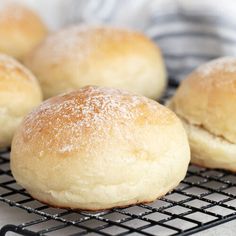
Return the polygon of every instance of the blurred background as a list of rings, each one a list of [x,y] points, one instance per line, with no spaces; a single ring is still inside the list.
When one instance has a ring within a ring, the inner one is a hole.
[[[25,4],[37,12],[52,31],[56,30],[68,25],[72,25],[76,23],[106,24],[135,29],[143,32],[157,42],[162,50],[167,66],[169,77],[173,77],[179,80],[183,79],[186,75],[196,67],[206,61],[225,55],[231,56],[236,54],[236,2],[232,0],[219,1],[211,0],[128,0],[42,0],[38,1],[34,0],[18,0],[18,2]],[[0,4],[5,1],[1,0]]]

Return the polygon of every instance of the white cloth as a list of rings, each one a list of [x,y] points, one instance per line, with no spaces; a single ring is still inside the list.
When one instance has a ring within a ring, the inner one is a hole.
[[[212,0],[109,0],[42,0],[38,1],[32,0],[18,0],[27,4],[39,12],[43,18],[53,30],[69,25],[84,22],[92,24],[103,23],[123,27],[127,27],[142,31],[152,38],[161,48],[166,61],[169,76],[180,80],[188,73],[200,64],[208,60],[225,55],[236,55],[236,0],[225,0],[224,2]]]

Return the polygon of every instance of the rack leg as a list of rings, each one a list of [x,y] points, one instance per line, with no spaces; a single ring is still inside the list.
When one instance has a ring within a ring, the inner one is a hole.
[[[5,236],[8,232],[12,232],[16,233],[20,235],[29,236],[38,236],[38,234],[28,230],[17,227],[19,226],[8,224],[10,225],[7,225],[3,226],[0,230],[0,236]]]

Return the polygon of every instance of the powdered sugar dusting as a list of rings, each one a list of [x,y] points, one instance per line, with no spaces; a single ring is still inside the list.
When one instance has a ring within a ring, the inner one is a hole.
[[[115,42],[120,43],[125,38],[129,38],[133,37],[135,33],[122,29],[116,29],[108,27],[96,26],[81,25],[79,26],[73,26],[59,31],[48,36],[44,42],[39,48],[38,46],[37,54],[45,58],[45,53],[50,59],[50,63],[56,63],[61,60],[65,60],[65,58],[75,60],[76,58],[76,63],[82,62],[87,57],[92,53],[96,51],[96,53],[101,52],[101,46],[106,45],[107,40],[112,40],[113,44]]]
[[[121,126],[129,126],[139,117],[143,116],[141,107],[145,106],[145,109],[149,110],[150,114],[155,111],[156,114],[159,106],[156,102],[141,96],[131,94],[115,89],[91,87],[86,87],[77,91],[52,98],[44,102],[40,107],[36,109],[27,116],[23,123],[23,133],[25,142],[37,142],[41,146],[43,151],[48,149],[61,153],[65,153],[74,151],[84,147],[92,147],[95,143],[99,143],[103,138],[108,137],[111,130],[115,128],[120,129]],[[160,116],[166,116],[166,113],[169,113],[166,108],[160,109]],[[85,135],[89,135],[87,139]]]
[[[231,73],[236,72],[236,57],[221,57],[223,58],[218,58],[220,59],[213,60],[199,67],[196,71],[202,76],[207,76],[217,71],[222,71],[229,72]]]
[[[19,70],[25,74],[25,76],[22,76],[18,77],[16,76],[12,77],[8,77],[11,78],[17,79],[19,78],[23,78],[27,80],[33,81],[37,81],[36,80],[33,74],[26,68],[16,60],[13,58],[7,55],[3,54],[0,53],[0,67],[4,68],[8,71],[10,72],[10,71],[14,72],[15,71],[19,71]]]

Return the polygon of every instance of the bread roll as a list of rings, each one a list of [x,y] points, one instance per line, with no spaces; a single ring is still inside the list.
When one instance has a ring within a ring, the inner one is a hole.
[[[46,33],[46,28],[38,16],[31,10],[23,6],[18,3],[14,3],[14,1],[10,1],[6,1],[1,2],[0,9],[0,52],[5,53],[18,59],[22,60],[24,56],[38,44],[44,37]]]
[[[10,146],[14,131],[18,126],[23,118],[30,110],[41,102],[42,98],[41,90],[35,77],[31,74],[29,70],[12,58],[6,55],[0,54],[0,148]]]
[[[95,210],[106,209],[114,207],[120,207],[143,202],[149,202],[164,195],[178,185],[186,173],[190,157],[190,152],[187,137],[180,121],[173,112],[154,101],[143,97],[114,89],[90,87],[86,87],[76,91],[51,98],[43,103],[26,117],[14,137],[11,155],[11,170],[16,180],[36,199],[53,206],[76,209]]]
[[[228,57],[224,57],[207,63],[201,66],[188,76],[181,84],[170,103],[170,107],[174,110],[184,123],[188,134],[192,151],[192,162],[206,167],[217,168],[221,168],[236,171],[236,125],[235,127],[236,119],[236,58]]]
[[[162,93],[166,84],[166,73],[160,49],[143,34],[122,29],[116,29],[108,27],[74,26],[60,31],[49,36],[26,58],[25,62],[26,66],[30,68],[39,80],[43,90],[44,98],[48,98],[52,96],[78,89],[84,86],[89,85],[107,86],[117,88],[123,88],[151,98],[158,98]]]

